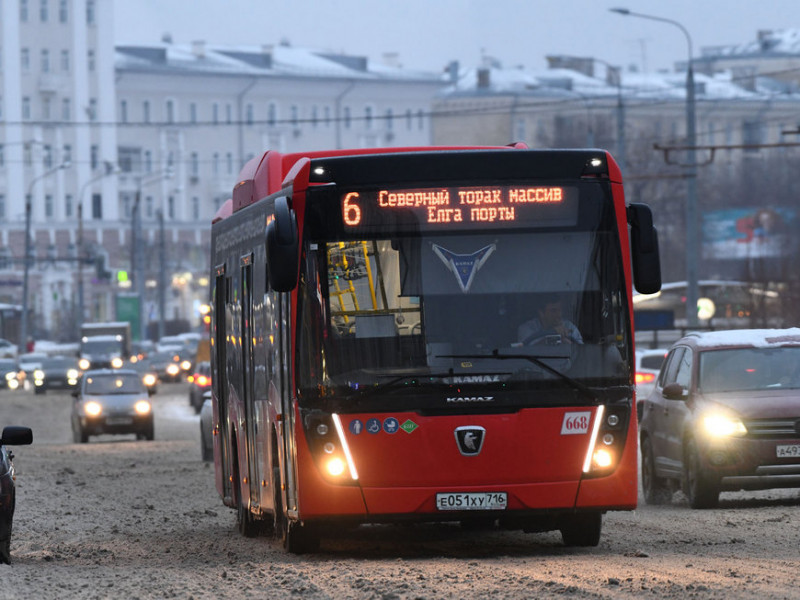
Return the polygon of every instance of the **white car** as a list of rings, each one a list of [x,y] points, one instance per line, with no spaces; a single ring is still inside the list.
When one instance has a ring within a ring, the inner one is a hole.
[[[17,346],[8,340],[0,338],[0,358],[9,358],[16,359],[18,355],[18,350]]]
[[[635,380],[637,403],[637,413],[643,401],[650,393],[654,387],[660,371],[661,366],[668,351],[662,347],[657,349],[640,349],[636,350]]]

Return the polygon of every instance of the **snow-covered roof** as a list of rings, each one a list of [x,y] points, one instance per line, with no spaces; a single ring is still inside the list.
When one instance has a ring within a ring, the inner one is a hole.
[[[724,46],[705,47],[701,49],[701,59],[707,59],[725,57],[781,56],[788,55],[794,55],[800,57],[800,29],[784,29],[782,30],[762,30],[758,32],[756,40],[740,44],[735,44]]]
[[[121,45],[116,47],[115,65],[117,70],[143,71],[182,74],[207,74],[325,77],[340,77],[379,80],[384,79],[441,82],[443,74],[405,69],[399,64],[386,64],[370,60],[366,57],[349,55],[321,50],[289,46],[284,44],[259,46],[245,45],[222,45],[194,42],[190,44],[166,43],[145,46]]]

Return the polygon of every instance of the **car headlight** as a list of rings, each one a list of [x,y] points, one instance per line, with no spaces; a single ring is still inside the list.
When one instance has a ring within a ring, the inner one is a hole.
[[[145,386],[150,387],[156,385],[157,381],[157,379],[155,375],[151,373],[148,373],[143,376],[143,382]]]
[[[191,369],[191,362],[187,360],[185,360],[180,363],[180,367],[185,371],[187,371]]]
[[[747,434],[747,430],[742,421],[738,418],[730,415],[719,413],[711,413],[703,416],[701,420],[701,424],[703,432],[710,437],[739,437]]]
[[[79,377],[79,373],[77,369],[69,369],[66,374],[68,379],[71,380],[75,380]]]
[[[5,380],[7,381],[16,380],[16,373],[12,371],[13,372],[7,372],[5,375]]]
[[[81,360],[80,358],[78,365],[80,369],[85,371],[89,369],[91,365],[91,363],[88,359],[84,358],[82,358]]]
[[[34,379],[38,380],[42,380],[45,378],[45,374],[43,370],[39,369],[35,369],[33,373],[33,375]]]
[[[85,404],[84,409],[87,415],[92,416],[99,416],[102,412],[102,405],[95,401],[90,401]]]
[[[180,370],[180,366],[175,363],[171,363],[167,368],[166,370],[168,374],[173,375],[173,376],[178,374]]]
[[[120,357],[116,357],[111,360],[111,364],[112,368],[118,369],[122,367],[123,365],[123,361]]]
[[[146,400],[140,400],[135,403],[134,408],[135,412],[140,415],[146,415],[150,413],[151,409],[151,404]]]

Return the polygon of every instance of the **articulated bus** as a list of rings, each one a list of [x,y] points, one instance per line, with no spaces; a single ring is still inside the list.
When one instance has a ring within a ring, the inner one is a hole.
[[[286,154],[270,151],[246,164],[229,200],[221,207],[212,224],[212,401],[216,485],[224,504],[236,510],[238,528],[243,535],[275,534],[290,553],[314,552],[323,539],[354,525],[415,521],[451,521],[532,532],[560,530],[565,545],[598,545],[604,512],[637,507],[637,469],[632,288],[652,294],[661,286],[657,234],[647,205],[625,205],[619,167],[604,150],[532,150],[517,143],[508,147],[384,148]],[[544,321],[544,309],[550,302],[577,333],[567,339],[559,322]]]

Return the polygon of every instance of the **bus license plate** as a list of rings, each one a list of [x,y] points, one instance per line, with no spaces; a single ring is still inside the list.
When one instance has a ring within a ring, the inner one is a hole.
[[[442,511],[453,510],[457,511],[472,510],[505,510],[507,507],[507,493],[503,492],[473,492],[469,493],[437,493],[436,498],[437,509]]]
[[[800,458],[800,444],[793,444],[789,445],[776,445],[776,454],[778,458]]]

